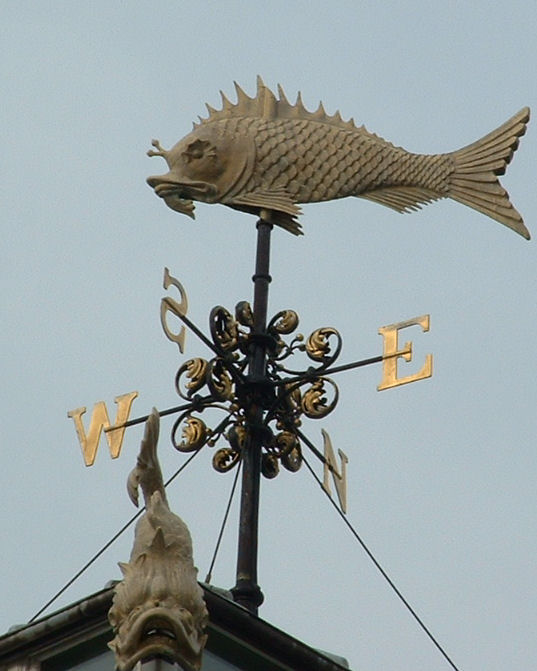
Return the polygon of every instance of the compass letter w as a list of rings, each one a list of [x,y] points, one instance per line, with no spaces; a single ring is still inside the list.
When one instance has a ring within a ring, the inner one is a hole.
[[[104,401],[99,401],[94,406],[87,435],[82,420],[82,415],[87,411],[85,406],[68,412],[68,416],[74,420],[75,426],[86,466],[92,466],[95,460],[101,434],[103,429],[107,429],[111,426],[107,409]],[[128,419],[133,400],[138,396],[138,392],[134,391],[117,397],[113,400],[117,405],[117,412],[114,426],[124,424]],[[125,430],[125,426],[105,433],[112,458],[117,458],[121,450]]]

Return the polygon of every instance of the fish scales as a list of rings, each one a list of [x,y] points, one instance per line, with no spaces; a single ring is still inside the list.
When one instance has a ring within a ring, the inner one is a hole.
[[[283,186],[297,203],[317,202],[351,196],[358,196],[367,191],[398,185],[405,181],[447,194],[449,176],[454,169],[449,156],[427,156],[412,154],[379,139],[374,140],[359,129],[352,131],[339,129],[329,125],[313,121],[282,120],[278,121],[259,121],[255,129],[256,169],[249,184],[244,187],[247,191],[261,185],[265,188]]]
[[[529,238],[529,233],[498,179],[510,161],[529,120],[529,108],[524,108],[501,126],[481,139],[455,152],[430,155],[411,153],[348,121],[343,121],[339,113],[329,117],[321,105],[316,112],[310,112],[305,109],[299,96],[292,106],[279,86],[279,100],[259,79],[256,97],[250,98],[237,85],[237,103],[231,103],[222,93],[223,107],[219,111],[208,106],[209,116],[193,126],[193,131],[169,150],[163,149],[155,139],[148,155],[164,157],[170,169],[167,174],[148,178],[148,183],[170,208],[194,218],[194,200],[209,203],[220,203],[230,207],[270,218],[272,222],[295,234],[301,234],[298,205],[355,196],[371,200],[401,212],[409,212],[440,198],[450,197],[504,224],[524,237]]]

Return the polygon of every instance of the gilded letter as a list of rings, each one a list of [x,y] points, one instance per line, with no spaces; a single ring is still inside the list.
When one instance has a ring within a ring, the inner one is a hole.
[[[346,498],[347,492],[346,465],[349,462],[347,456],[340,449],[338,452],[341,463],[341,471],[338,467],[329,435],[323,428],[322,432],[324,443],[324,454],[325,460],[324,467],[323,488],[331,498],[331,493],[329,479],[330,473],[333,479],[340,505],[343,512],[347,513],[347,502]]]
[[[183,325],[178,334],[174,334],[169,328],[166,321],[166,315],[169,310],[178,317],[186,315],[188,308],[188,302],[186,293],[180,282],[175,278],[169,274],[168,268],[165,268],[163,285],[164,289],[168,289],[172,285],[178,289],[181,299],[180,303],[169,297],[166,297],[161,300],[161,308],[160,312],[161,324],[164,331],[169,340],[177,343],[181,353],[184,353],[184,349],[186,333],[185,327]]]
[[[102,430],[110,427],[109,415],[104,401],[99,401],[94,406],[87,435],[82,420],[82,415],[87,411],[85,406],[68,412],[68,416],[74,420],[75,426],[86,466],[93,466]],[[121,425],[127,422],[133,401],[138,396],[138,392],[134,391],[117,397],[113,400],[118,405],[115,425]],[[125,427],[116,429],[105,433],[108,443],[110,453],[112,458],[117,458],[121,450],[124,435]]]
[[[431,377],[432,375],[432,354],[427,354],[423,367],[417,373],[400,378],[397,377],[397,362],[398,358],[402,358],[408,362],[412,360],[412,342],[407,342],[402,350],[398,350],[398,331],[407,327],[415,325],[421,326],[422,330],[425,332],[429,331],[430,318],[428,314],[423,316],[387,326],[381,327],[378,332],[384,338],[383,363],[383,377],[381,382],[377,389],[378,391],[398,386]]]

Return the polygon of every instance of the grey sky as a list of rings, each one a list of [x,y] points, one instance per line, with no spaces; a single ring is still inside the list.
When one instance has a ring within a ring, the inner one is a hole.
[[[291,99],[299,88],[309,109],[322,100],[327,108],[410,150],[434,153],[455,150],[492,130],[525,105],[537,106],[537,4],[478,2],[267,2],[4,2],[0,11],[3,240],[2,272],[2,530],[0,631],[29,619],[134,513],[124,489],[142,435],[139,429],[127,431],[122,456],[113,462],[102,444],[94,468],[85,468],[68,410],[95,402],[137,389],[133,417],[177,404],[173,375],[186,358],[208,353],[191,335],[183,358],[160,330],[159,311],[164,267],[183,282],[190,299],[190,317],[206,330],[210,308],[251,299],[256,219],[218,206],[198,205],[196,222],[166,209],[145,184],[146,176],[164,171],[163,160],[144,156],[154,136],[168,147],[188,132],[207,102],[218,107],[220,88],[232,96],[234,78],[252,95],[258,73],[272,89],[280,82]],[[359,199],[304,207],[304,237],[298,240],[282,231],[274,231],[270,312],[295,308],[305,335],[319,326],[335,326],[345,339],[341,362],[381,354],[380,326],[430,312],[431,332],[408,331],[418,367],[427,352],[434,355],[433,379],[378,394],[379,366],[340,375],[341,404],[325,421],[305,423],[305,432],[320,446],[322,427],[349,457],[349,519],[462,671],[528,669],[537,667],[536,477],[537,397],[534,334],[537,321],[535,243],[456,203],[443,200],[407,217]],[[354,669],[443,671],[448,665],[420,630],[340,522],[306,470],[263,482],[259,579],[266,598],[259,615],[310,644],[346,656]],[[176,482],[169,494],[174,508],[191,527],[201,579],[207,571],[233,476],[214,473],[208,447]],[[532,122],[502,182],[535,238],[537,131]],[[119,573],[115,562],[128,559],[132,537],[130,530],[55,604],[54,609],[100,588]],[[234,585],[236,506],[213,577],[222,588]],[[167,477],[185,460],[169,446],[170,419],[162,425],[160,454]]]

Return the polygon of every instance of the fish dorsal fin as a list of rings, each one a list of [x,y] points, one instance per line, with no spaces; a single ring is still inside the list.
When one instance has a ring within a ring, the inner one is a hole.
[[[222,109],[217,110],[206,103],[208,118],[200,118],[200,123],[194,123],[194,128],[223,119],[242,117],[270,119],[287,119],[310,120],[335,126],[347,130],[356,130],[354,119],[344,121],[338,111],[332,117],[326,113],[321,102],[315,112],[308,111],[303,104],[300,92],[298,94],[295,104],[291,104],[285,94],[282,87],[278,85],[278,99],[274,94],[264,83],[260,76],[257,76],[257,89],[255,97],[249,97],[238,84],[234,83],[238,102],[232,103],[221,91],[222,103]],[[367,132],[363,126],[360,130]]]

